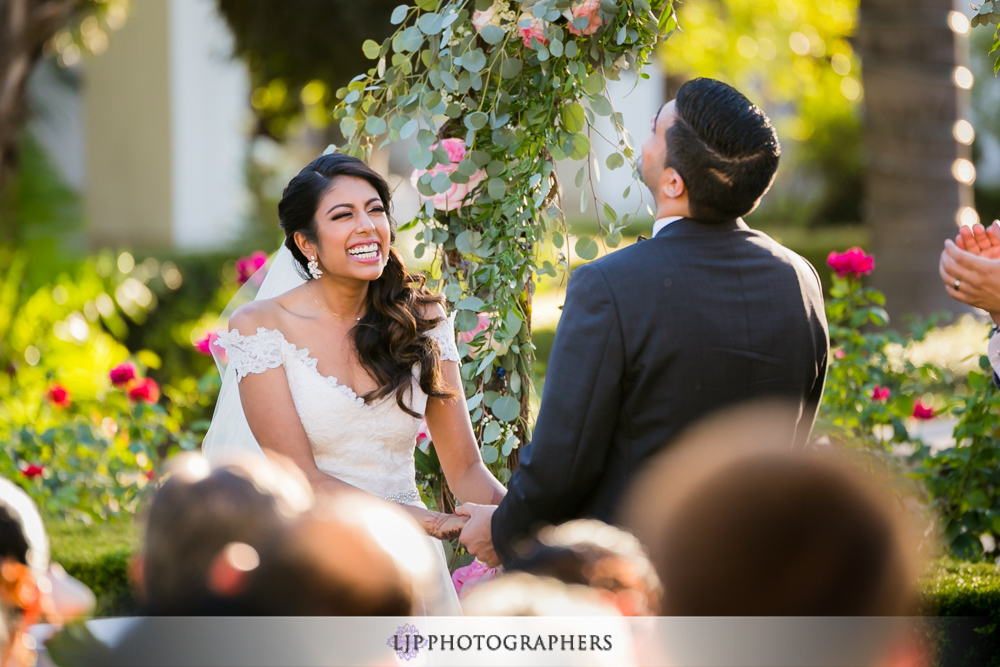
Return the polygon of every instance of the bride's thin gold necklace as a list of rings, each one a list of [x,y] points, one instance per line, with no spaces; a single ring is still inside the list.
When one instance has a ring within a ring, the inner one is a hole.
[[[316,295],[311,295],[316,305],[326,312],[338,318],[351,321],[361,322],[361,316],[355,318],[341,315],[334,312],[330,310],[322,304],[320,302],[315,296]]]

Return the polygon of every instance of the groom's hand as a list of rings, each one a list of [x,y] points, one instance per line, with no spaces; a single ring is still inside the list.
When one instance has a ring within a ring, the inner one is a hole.
[[[501,563],[493,547],[491,529],[491,518],[496,509],[496,505],[479,505],[472,503],[465,503],[456,508],[455,513],[459,515],[468,516],[469,520],[465,525],[459,537],[459,541],[467,548],[469,552],[489,567],[497,567]]]

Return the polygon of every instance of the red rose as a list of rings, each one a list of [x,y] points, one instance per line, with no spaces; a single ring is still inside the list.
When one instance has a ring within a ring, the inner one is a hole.
[[[917,419],[924,420],[934,419],[935,415],[933,406],[926,406],[919,400],[915,403],[912,416]]]
[[[142,378],[144,379],[135,380],[130,383],[127,392],[130,399],[137,402],[142,401],[152,404],[158,401],[160,394],[160,390],[156,382],[150,378]]]
[[[44,466],[39,465],[35,464],[31,464],[26,467],[21,471],[23,475],[28,478],[33,478],[41,476],[44,472]]]
[[[873,390],[872,396],[872,400],[878,402],[884,402],[888,399],[890,395],[890,391],[888,387],[877,386]]]
[[[218,332],[209,332],[195,343],[195,347],[198,352],[205,355],[211,355],[213,350],[212,346],[219,337]]]
[[[827,262],[830,268],[840,277],[859,277],[863,275],[868,275],[875,268],[874,257],[865,253],[860,247],[853,247],[843,253],[830,252]]]
[[[155,477],[155,471],[152,469],[148,470],[143,473],[145,478],[150,481]]]
[[[68,407],[71,402],[70,393],[66,388],[58,384],[54,384],[49,389],[47,393],[47,398],[51,404],[57,407],[62,408]]]
[[[123,387],[137,377],[136,368],[133,363],[127,361],[111,369],[109,373],[109,377],[113,385],[117,387]]]
[[[253,274],[265,264],[267,260],[267,255],[261,251],[256,251],[249,256],[241,258],[236,261],[237,281],[241,285],[247,282]]]

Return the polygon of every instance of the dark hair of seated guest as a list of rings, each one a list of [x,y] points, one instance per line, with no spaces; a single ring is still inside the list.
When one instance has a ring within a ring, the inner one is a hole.
[[[508,569],[556,579],[565,583],[583,585],[602,592],[626,616],[656,614],[662,591],[659,579],[641,543],[631,534],[621,529],[596,520],[580,519],[542,529],[536,537],[521,544],[518,549],[518,554]]]

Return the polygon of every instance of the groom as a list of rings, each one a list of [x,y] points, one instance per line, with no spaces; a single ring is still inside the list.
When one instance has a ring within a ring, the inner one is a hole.
[[[829,347],[821,284],[810,263],[744,223],[741,217],[753,211],[773,181],[781,148],[768,118],[733,87],[705,78],[688,81],[652,120],[652,133],[643,145],[638,171],[657,203],[653,237],[574,270],[547,370],[542,402],[532,442],[524,447],[505,499],[497,507],[465,504],[456,510],[471,517],[459,539],[486,564],[511,561],[517,542],[540,526],[585,516],[613,522],[620,498],[635,473],[686,426],[713,411],[751,399],[774,396],[795,401],[800,408],[794,441],[801,446],[810,432],[823,389]]]

